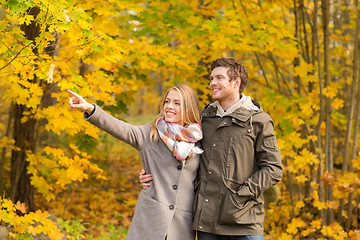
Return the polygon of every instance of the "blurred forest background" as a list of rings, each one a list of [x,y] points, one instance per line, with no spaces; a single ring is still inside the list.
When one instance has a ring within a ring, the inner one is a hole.
[[[96,0],[90,1],[78,0],[0,0],[0,239],[122,239],[126,234],[141,187],[137,179],[141,166],[137,151],[83,121],[81,112],[69,110],[67,88],[75,91],[119,118],[134,124],[148,124],[157,113],[160,97],[167,88],[177,83],[187,84],[196,90],[202,107],[211,101],[209,88],[209,62],[220,57],[231,57],[241,60],[249,71],[249,83],[244,93],[259,101],[262,106],[273,118],[284,167],[284,178],[272,191],[273,201],[267,204],[265,226],[265,239],[359,239],[360,193],[359,120],[360,114],[359,53],[360,9],[358,0]]]

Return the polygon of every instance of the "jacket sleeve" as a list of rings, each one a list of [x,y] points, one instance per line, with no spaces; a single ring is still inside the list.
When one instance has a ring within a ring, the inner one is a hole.
[[[99,128],[110,134],[114,137],[130,145],[138,150],[141,149],[144,144],[149,136],[146,136],[146,125],[140,126],[136,126],[129,124],[114,117],[102,110],[99,106],[95,105],[94,111],[90,114],[84,113],[84,119]]]
[[[258,133],[254,148],[255,152],[255,160],[257,161],[258,169],[254,174],[247,179],[241,188],[237,192],[239,196],[250,198],[258,198],[262,192],[274,185],[281,180],[283,174],[283,170],[281,160],[280,150],[279,150],[274,132],[273,122],[269,115],[266,114],[265,120],[261,126]]]

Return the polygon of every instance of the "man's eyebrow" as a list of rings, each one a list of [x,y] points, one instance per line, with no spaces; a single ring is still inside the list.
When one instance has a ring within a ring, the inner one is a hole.
[[[218,74],[214,76],[210,75],[210,79],[214,78],[215,77],[220,77],[218,76],[223,77],[225,76],[222,74]]]

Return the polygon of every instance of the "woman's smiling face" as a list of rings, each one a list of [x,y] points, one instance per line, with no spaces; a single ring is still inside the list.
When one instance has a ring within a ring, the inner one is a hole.
[[[181,103],[180,94],[175,90],[170,90],[167,96],[166,96],[163,108],[164,111],[165,121],[173,123],[181,124]]]

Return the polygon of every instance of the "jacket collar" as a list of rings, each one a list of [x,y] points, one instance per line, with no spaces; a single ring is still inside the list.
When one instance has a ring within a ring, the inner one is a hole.
[[[246,121],[252,116],[263,111],[259,103],[253,100],[248,96],[242,95],[241,104],[236,103],[240,106],[228,114],[223,115],[219,111],[217,102],[210,103],[208,106],[206,106],[202,113],[202,117],[216,117],[214,116],[223,117],[228,116],[239,120],[240,121],[244,122]]]
[[[255,115],[256,114],[263,112],[263,109],[261,108],[258,110],[250,110],[243,107],[239,107],[239,108],[235,110],[235,111],[228,115],[223,116],[226,117],[231,117],[243,122],[246,122],[250,117]],[[216,117],[217,115],[217,110],[216,105],[213,105],[209,104],[202,112],[201,116],[203,117],[201,118],[207,118]]]

